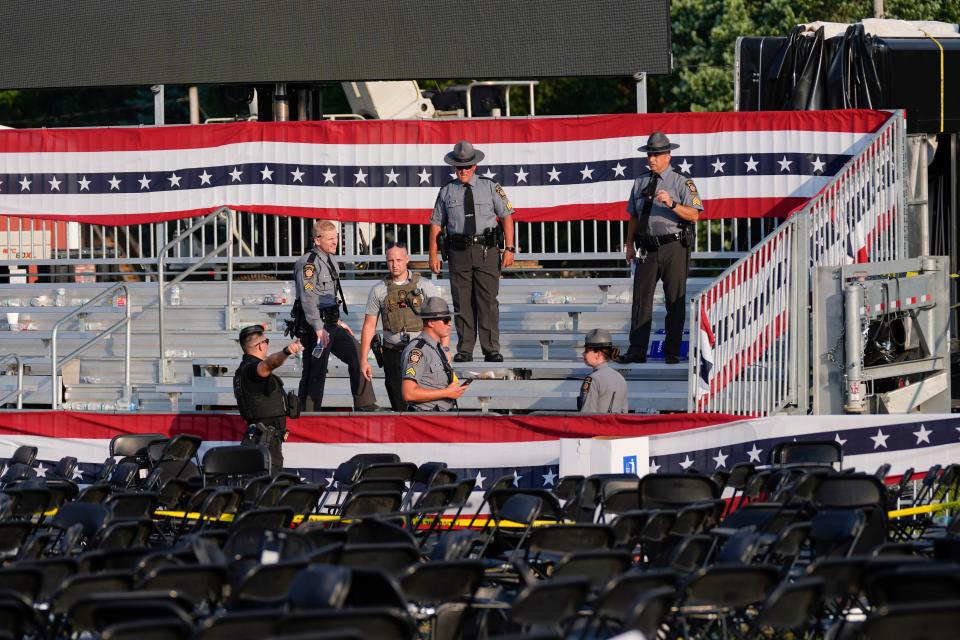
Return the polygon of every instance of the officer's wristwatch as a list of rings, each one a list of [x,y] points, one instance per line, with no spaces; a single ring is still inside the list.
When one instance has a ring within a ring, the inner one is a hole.
[[[671,205],[670,204],[668,208],[671,210],[674,210],[678,204],[677,201],[673,201]]]
[[[288,346],[285,346],[282,351],[288,357],[292,355],[292,352],[290,351]]]
[[[512,246],[506,246],[505,248],[504,246],[504,251],[507,252],[516,253],[516,248]]]

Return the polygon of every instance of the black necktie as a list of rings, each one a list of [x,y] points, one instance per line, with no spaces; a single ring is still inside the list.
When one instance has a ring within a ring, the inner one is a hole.
[[[660,178],[659,174],[653,172],[650,180],[643,191],[644,200],[642,212],[639,222],[639,235],[646,236],[650,236],[649,223],[649,219],[653,202],[657,192],[657,184]]]
[[[348,316],[348,311],[344,293],[342,287],[337,269],[329,254],[326,254],[326,261],[330,271],[331,275],[334,279],[336,284],[336,289],[344,314]]]
[[[464,202],[465,219],[464,230],[464,234],[472,236],[476,234],[476,225],[474,201],[471,185],[469,184],[464,184],[465,189]]]

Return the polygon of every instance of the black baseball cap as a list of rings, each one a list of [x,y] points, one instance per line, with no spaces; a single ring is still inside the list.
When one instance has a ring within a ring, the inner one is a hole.
[[[264,327],[261,325],[252,325],[244,328],[240,331],[239,335],[239,339],[241,343],[245,341],[249,336],[264,333]]]

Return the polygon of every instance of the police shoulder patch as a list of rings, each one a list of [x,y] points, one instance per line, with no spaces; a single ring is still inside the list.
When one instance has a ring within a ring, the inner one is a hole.
[[[592,383],[592,376],[586,376],[582,384],[581,393],[586,393],[589,389]]]
[[[315,264],[309,263],[304,264],[303,269],[303,273],[305,278],[313,278],[316,272]]]
[[[697,194],[697,188],[693,180],[691,179],[686,179],[686,184],[689,190],[692,194]]]
[[[506,208],[512,210],[513,208],[511,203],[503,188],[499,183],[495,183],[495,189],[497,193],[503,201]]]
[[[409,364],[416,365],[421,361],[423,354],[421,350],[415,348],[411,350],[411,351],[408,357]]]
[[[413,376],[416,376],[416,370],[412,367],[406,368],[405,375]]]

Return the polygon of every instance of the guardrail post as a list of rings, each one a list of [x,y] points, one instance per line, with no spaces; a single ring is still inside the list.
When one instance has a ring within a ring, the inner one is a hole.
[[[233,286],[233,252],[234,241],[239,235],[236,229],[236,215],[234,209],[226,208],[229,230],[228,239],[229,243],[227,247],[227,296],[225,312],[225,328],[228,332],[233,329],[234,309],[232,300]]]

